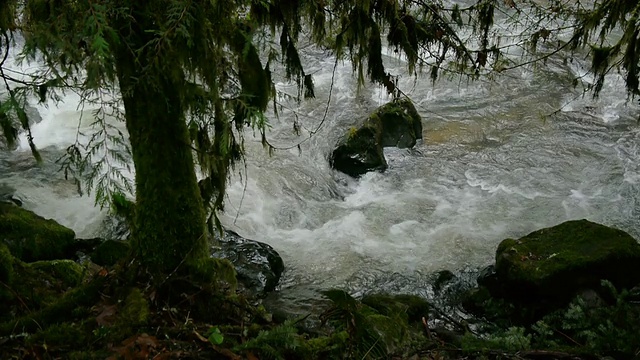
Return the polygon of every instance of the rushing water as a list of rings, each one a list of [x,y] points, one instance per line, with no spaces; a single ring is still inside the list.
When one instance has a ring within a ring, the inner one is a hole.
[[[385,149],[389,167],[385,173],[369,173],[357,181],[330,169],[327,158],[341,135],[378,106],[390,100],[377,87],[367,87],[358,92],[349,64],[339,63],[334,74],[334,58],[309,51],[306,60],[315,77],[317,98],[297,104],[281,100],[290,110],[294,108],[304,129],[301,136],[292,133],[292,111],[282,108],[279,117],[271,116],[270,142],[284,148],[306,139],[309,131],[319,128],[319,132],[301,144],[301,149],[281,150],[270,156],[250,131],[246,131],[247,167],[239,166],[228,193],[226,213],[222,214],[223,224],[246,237],[269,243],[283,256],[287,269],[281,288],[282,298],[312,297],[313,291],[337,286],[358,293],[371,289],[421,293],[425,279],[435,271],[473,269],[492,263],[496,245],[504,238],[522,236],[534,230],[572,219],[585,218],[624,229],[636,237],[640,236],[638,151],[640,132],[636,125],[638,106],[625,103],[624,82],[617,76],[610,76],[597,102],[571,86],[571,78],[585,73],[578,62],[549,61],[542,69],[520,68],[507,73],[493,81],[482,80],[471,83],[442,79],[433,86],[426,75],[415,80],[408,75],[401,76],[402,89],[413,99],[423,118],[424,140],[411,150]],[[17,189],[26,207],[75,229],[80,237],[97,235],[104,213],[95,207],[91,197],[79,197],[73,184],[56,171],[55,158],[75,140],[79,116],[78,99],[69,95],[59,105],[37,106],[44,121],[33,127],[36,145],[44,149],[45,165],[35,168],[24,138],[18,151],[0,154],[1,181]],[[402,75],[403,61],[391,57],[387,58],[390,70]],[[279,90],[295,94],[295,88],[279,83]],[[332,95],[326,118],[322,121],[330,90]],[[86,119],[80,129],[89,131]]]

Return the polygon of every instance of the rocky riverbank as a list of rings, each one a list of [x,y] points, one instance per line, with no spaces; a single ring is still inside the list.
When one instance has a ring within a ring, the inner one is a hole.
[[[212,249],[212,256],[223,256],[236,266],[230,281],[240,283],[235,292],[221,285],[204,286],[185,279],[167,279],[165,286],[151,287],[141,274],[132,277],[128,261],[129,248],[126,241],[109,239],[77,239],[71,230],[24,209],[10,201],[0,202],[0,298],[3,304],[0,314],[0,355],[4,358],[116,358],[325,359],[351,358],[366,359],[500,358],[505,359],[558,359],[635,358],[640,350],[640,244],[622,231],[584,220],[571,221],[534,232],[519,239],[505,239],[497,249],[496,264],[480,273],[477,288],[456,287],[456,275],[444,271],[434,277],[434,289],[449,289],[448,306],[415,296],[398,294],[372,294],[356,299],[344,291],[327,289],[322,295],[326,300],[324,307],[303,317],[287,316],[287,309],[265,309],[260,303],[261,296],[274,290],[285,266],[273,248],[228,231]]]

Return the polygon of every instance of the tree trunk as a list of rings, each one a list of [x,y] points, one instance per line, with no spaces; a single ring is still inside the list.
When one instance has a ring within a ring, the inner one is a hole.
[[[130,137],[131,148],[135,167],[136,203],[131,236],[133,250],[137,260],[153,273],[169,274],[182,264],[208,257],[208,246],[205,228],[205,213],[196,178],[190,141],[180,94],[183,77],[182,69],[175,69],[174,73],[158,71],[138,55],[136,59],[130,51],[125,50],[117,53],[117,73],[124,104],[126,124]]]

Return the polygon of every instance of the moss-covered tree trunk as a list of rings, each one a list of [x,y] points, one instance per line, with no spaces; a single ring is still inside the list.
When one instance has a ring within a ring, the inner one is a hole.
[[[188,131],[184,116],[184,106],[179,92],[183,85],[183,70],[178,68],[171,71],[157,71],[157,61],[170,61],[157,54],[133,55],[130,49],[124,49],[118,53],[116,67],[124,104],[126,124],[129,134],[136,175],[136,203],[131,235],[134,254],[139,262],[154,273],[169,274],[181,264],[188,265],[192,260],[201,259],[208,255],[207,239],[205,233],[205,213],[196,178]]]

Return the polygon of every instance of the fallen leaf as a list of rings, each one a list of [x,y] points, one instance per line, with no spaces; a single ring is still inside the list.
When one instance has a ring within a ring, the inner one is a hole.
[[[100,313],[96,318],[97,325],[104,326],[112,325],[113,317],[117,312],[117,306],[115,305],[107,305],[109,306],[104,306],[104,307]]]
[[[225,348],[223,348],[213,345],[214,350],[232,360],[242,360],[242,357]],[[259,360],[256,357],[255,360]],[[249,356],[248,359],[250,359]]]

